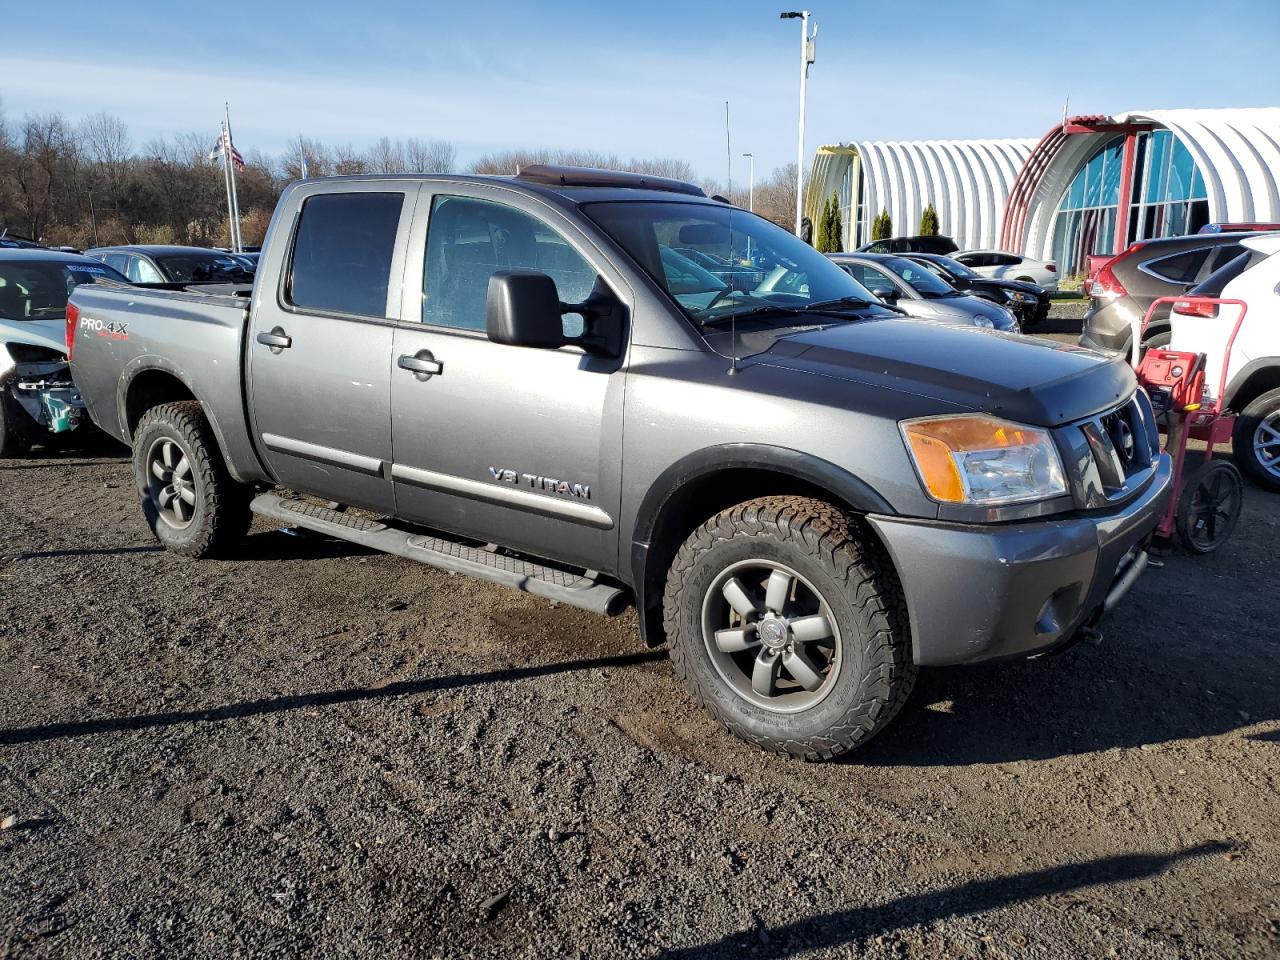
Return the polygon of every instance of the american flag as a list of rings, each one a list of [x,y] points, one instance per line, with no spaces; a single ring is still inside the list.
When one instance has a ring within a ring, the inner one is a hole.
[[[228,131],[224,128],[214,148],[209,155],[208,160],[213,161],[223,156],[224,152],[229,155],[232,163],[236,170],[243,170],[245,166],[244,159],[232,142]]]

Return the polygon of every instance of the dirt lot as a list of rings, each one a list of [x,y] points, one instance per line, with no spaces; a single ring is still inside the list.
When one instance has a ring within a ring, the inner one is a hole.
[[[1106,629],[1107,642],[1039,662],[925,672],[901,720],[848,762],[811,766],[754,753],[718,730],[686,699],[662,653],[642,649],[631,614],[612,621],[332,542],[294,537],[259,523],[235,559],[190,563],[159,552],[140,520],[124,459],[114,449],[0,463],[0,814],[17,820],[0,834],[0,954],[16,956],[178,956],[881,957],[1280,956],[1280,637],[1274,600],[1280,500],[1251,490],[1242,528],[1220,555],[1196,559],[1175,555],[1146,575]]]

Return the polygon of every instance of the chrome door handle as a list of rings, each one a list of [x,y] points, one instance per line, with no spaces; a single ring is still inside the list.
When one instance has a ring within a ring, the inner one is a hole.
[[[435,359],[432,353],[428,350],[422,350],[414,355],[400,355],[397,362],[399,368],[412,372],[417,379],[425,381],[434,375],[443,374],[443,364]]]
[[[269,347],[273,353],[278,353],[282,350],[291,347],[292,340],[281,327],[276,326],[269,332],[259,332],[255,338],[258,343]]]

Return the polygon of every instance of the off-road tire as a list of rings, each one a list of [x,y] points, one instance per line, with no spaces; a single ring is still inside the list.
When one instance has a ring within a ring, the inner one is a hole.
[[[681,546],[668,572],[664,598],[664,620],[674,668],[702,707],[730,733],[762,749],[809,760],[828,760],[866,743],[895,717],[910,694],[918,670],[912,660],[904,596],[889,558],[872,534],[830,503],[797,496],[775,496],[752,500],[722,511],[697,528]],[[702,603],[706,591],[723,570],[740,560],[764,558],[788,565],[811,583],[829,606],[838,626],[842,665],[830,693],[810,708],[796,713],[777,713],[751,703],[732,689],[713,665],[703,635]]]
[[[1244,474],[1257,485],[1271,492],[1280,493],[1280,478],[1267,470],[1254,453],[1253,440],[1261,422],[1280,409],[1280,387],[1262,394],[1247,405],[1237,418],[1233,431],[1233,448],[1234,458]]]
[[[31,443],[31,432],[27,415],[15,399],[11,396],[7,385],[0,384],[0,459],[20,457],[29,450]]]
[[[242,540],[253,520],[249,507],[252,489],[234,481],[227,470],[212,430],[197,400],[161,404],[144,414],[133,435],[133,471],[144,514],[155,537],[168,551],[193,558],[202,558],[223,554]],[[194,513],[188,525],[180,530],[166,522],[150,493],[149,451],[160,438],[172,439],[190,461],[196,492]]]

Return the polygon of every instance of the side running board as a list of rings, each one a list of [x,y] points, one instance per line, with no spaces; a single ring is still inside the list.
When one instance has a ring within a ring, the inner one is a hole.
[[[438,533],[410,532],[380,521],[353,515],[327,506],[286,498],[274,493],[261,493],[251,503],[252,511],[293,527],[303,528],[446,570],[487,580],[519,590],[609,616],[620,614],[631,602],[630,593],[621,586],[597,579],[589,572],[578,572],[504,552],[500,548],[479,546]]]

